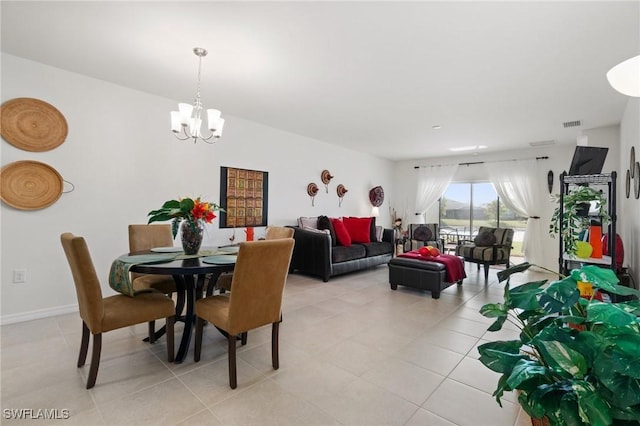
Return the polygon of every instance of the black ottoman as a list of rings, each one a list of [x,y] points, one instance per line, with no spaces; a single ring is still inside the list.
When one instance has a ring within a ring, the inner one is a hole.
[[[392,290],[396,290],[398,285],[401,285],[430,291],[433,298],[438,299],[441,291],[455,283],[445,281],[445,265],[440,263],[417,259],[399,257],[395,257],[390,260],[388,264],[389,274],[389,282]],[[459,280],[456,284],[461,285],[463,280]]]

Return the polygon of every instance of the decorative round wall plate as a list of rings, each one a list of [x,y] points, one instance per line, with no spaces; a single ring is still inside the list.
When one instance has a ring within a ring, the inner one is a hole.
[[[635,165],[635,169],[634,176],[635,174],[634,181],[634,194],[636,199],[640,199],[640,162],[636,162]]]
[[[348,191],[343,184],[339,184],[336,190],[338,197],[342,198]]]
[[[312,197],[316,195],[319,190],[317,185],[314,183],[309,183],[307,187],[307,194]]]
[[[16,147],[27,151],[36,152],[50,151],[63,143],[67,137],[68,127],[64,116],[53,106],[41,100],[30,98],[16,98],[3,103],[0,109],[1,120],[0,133],[5,140]]]
[[[631,173],[629,169],[627,169],[626,172],[625,190],[625,194],[627,199],[630,197],[631,181]]]
[[[39,162],[26,160],[14,162],[6,165],[0,170],[0,198],[7,204],[17,209],[26,210],[35,210],[44,208],[50,206],[58,200],[63,191],[63,180],[60,174],[52,167],[46,164]]]
[[[631,178],[635,178],[635,172],[634,170],[636,161],[635,158],[635,148],[633,145],[630,150],[630,164]]]
[[[369,193],[369,198],[372,205],[372,206],[376,207],[380,207],[382,204],[384,200],[384,192],[382,187],[381,186],[377,186],[373,188],[372,188]]]

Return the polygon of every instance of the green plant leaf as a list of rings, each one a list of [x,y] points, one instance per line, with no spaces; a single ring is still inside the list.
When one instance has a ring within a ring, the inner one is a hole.
[[[532,266],[529,262],[526,262],[513,266],[497,273],[499,283],[508,279],[512,274],[525,271]]]
[[[594,386],[590,382],[579,380],[581,381],[574,381],[572,387],[577,396],[580,416],[584,422],[591,425],[604,426],[610,425],[612,421],[609,411],[609,406],[598,394]]]
[[[636,423],[640,423],[640,405],[629,407],[611,407],[610,413],[613,419],[629,421],[635,421]]]
[[[632,300],[630,301],[617,303],[616,306],[617,306],[622,309],[629,313],[636,315],[638,318],[640,315],[640,300]]]
[[[548,373],[548,369],[536,361],[534,361],[527,359],[522,359],[517,361],[513,368],[512,372],[506,382],[510,388],[515,389],[519,388],[524,382],[534,379],[543,377]]]
[[[164,209],[180,209],[180,202],[176,200],[169,200],[164,203],[162,207]]]
[[[489,303],[482,306],[479,312],[484,316],[488,318],[494,318],[504,316],[506,316],[508,312],[508,308],[504,304],[500,303]]]
[[[587,366],[585,358],[579,353],[563,343],[556,341],[542,341],[538,347],[549,367],[558,372],[563,371],[569,373],[571,376],[580,378],[584,376],[587,371]]]
[[[510,291],[510,296],[511,302],[509,307],[525,310],[534,310],[540,307],[537,297],[542,291],[541,287],[547,283],[547,279],[541,281],[530,282],[516,287],[513,287]]]
[[[598,379],[611,393],[611,404],[621,407],[631,406],[640,404],[640,380],[638,377],[640,374],[640,366],[637,353],[631,354],[625,352],[614,346],[612,346],[601,352],[597,356],[594,361],[594,372]]]
[[[600,322],[609,325],[619,326],[622,327],[637,323],[637,317],[619,308],[616,304],[594,301],[587,306],[587,320],[596,323]]]
[[[505,374],[510,374],[517,362],[521,359],[529,359],[527,355],[519,353],[522,345],[520,341],[516,340],[510,341],[499,341],[486,343],[478,347],[478,351],[481,355],[479,359],[482,364],[494,371]]]
[[[580,295],[575,281],[572,278],[568,277],[562,280],[553,282],[545,289],[543,291],[540,297],[540,303],[544,311],[548,313],[559,313],[567,310],[578,301]]]
[[[189,212],[193,209],[195,204],[193,199],[189,198],[183,198],[179,203],[179,208],[183,213]]]

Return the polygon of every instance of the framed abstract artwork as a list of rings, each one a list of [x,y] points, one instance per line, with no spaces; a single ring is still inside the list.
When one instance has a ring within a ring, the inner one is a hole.
[[[268,202],[268,172],[227,167],[221,167],[220,192],[221,206],[225,211],[220,213],[220,228],[253,227],[267,225]]]

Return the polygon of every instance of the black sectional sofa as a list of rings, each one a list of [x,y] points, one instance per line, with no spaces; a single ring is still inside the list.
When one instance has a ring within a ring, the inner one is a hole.
[[[322,278],[324,282],[329,281],[330,277],[364,269],[387,263],[393,258],[394,234],[393,229],[383,229],[382,240],[368,243],[354,243],[348,247],[333,244],[330,234],[318,232],[293,226],[295,243],[290,270]]]

